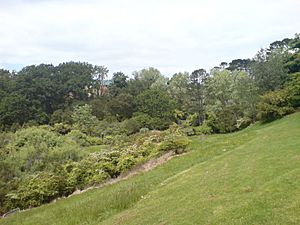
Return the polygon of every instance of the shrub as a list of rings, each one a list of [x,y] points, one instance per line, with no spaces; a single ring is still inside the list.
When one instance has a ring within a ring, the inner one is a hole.
[[[194,127],[193,128],[195,135],[207,134],[211,134],[213,131],[211,127],[205,122],[200,126]]]
[[[149,132],[149,128],[148,128],[142,127],[144,128],[141,128],[139,132],[141,133],[145,133]]]
[[[49,130],[52,128],[41,126],[37,127],[26,128],[18,131],[12,135],[12,140],[6,147],[8,153],[5,157],[5,162],[13,166],[17,173],[25,172],[28,173],[52,169],[56,166],[69,160],[79,161],[84,155],[80,148],[80,145],[70,138],[66,136],[62,136]]]
[[[290,101],[292,106],[295,107],[300,107],[300,72],[295,73],[290,75],[290,80],[286,83],[286,87],[290,95]],[[300,54],[299,57],[300,59]]]
[[[52,115],[51,114],[50,124],[52,125],[56,123],[72,124],[72,122],[73,122],[71,117],[72,113],[71,111],[67,109],[68,110],[57,109],[59,110],[54,111]]]
[[[238,118],[236,126],[238,130],[239,128],[239,130],[242,129],[243,129],[247,127],[252,123],[252,119],[248,117],[244,117],[239,119]]]
[[[92,109],[90,105],[86,104],[82,106],[80,106],[78,105],[74,107],[74,110],[71,117],[74,123],[74,127],[84,133],[90,135],[97,133],[97,127],[96,127],[98,120],[95,116],[92,115]]]
[[[85,134],[78,130],[72,130],[71,132],[66,135],[66,136],[75,142],[79,145],[85,147],[93,145],[101,145],[103,142],[101,138],[93,137],[91,137]]]
[[[199,114],[197,113],[192,114],[188,115],[186,123],[191,126],[196,126],[198,124],[199,120]]]
[[[134,157],[134,156],[127,153],[124,154],[123,153],[119,159],[117,166],[117,168],[116,168],[119,173],[121,173],[125,171],[126,171],[131,168],[135,165],[137,161]]]
[[[146,128],[151,129],[151,123],[152,117],[146,114],[142,113],[138,113],[132,118],[134,119],[138,122],[140,126]]]
[[[163,142],[159,144],[158,149],[160,152],[173,151],[177,154],[180,154],[187,150],[186,149],[189,143],[189,141],[187,137],[178,135],[169,135],[167,136],[166,136]]]
[[[205,123],[210,127],[214,133],[223,133],[232,132],[237,130],[236,123],[237,125],[237,119],[234,110],[235,109],[231,106],[224,107],[226,108],[210,107],[208,110],[207,115]]]
[[[127,135],[129,135],[139,132],[139,130],[140,130],[142,126],[136,118],[126,119],[122,124],[122,127]]]
[[[64,170],[64,175],[66,178],[65,193],[71,193],[75,190],[78,189],[82,189],[88,186],[89,186],[100,183],[107,179],[109,177],[110,177],[108,173],[103,170],[101,161],[98,161],[96,158],[92,157],[88,157],[83,160],[79,162],[69,162],[63,166]]]
[[[71,130],[71,126],[67,124],[59,123],[55,123],[52,129],[54,131],[60,134],[64,135],[70,132]]]
[[[42,204],[50,201],[55,198],[59,196],[61,190],[64,185],[63,179],[60,177],[50,172],[40,172],[33,175],[25,176],[21,181],[16,191],[10,192],[7,196],[10,202],[10,206],[14,208],[18,207],[23,209],[25,208],[38,206]]]
[[[4,148],[12,141],[13,135],[12,133],[0,132],[0,149]]]
[[[143,128],[153,129],[164,130],[168,128],[171,123],[171,122],[168,118],[164,118],[152,117],[146,114],[142,113],[138,113],[131,119],[133,119],[138,122],[140,128],[145,127]]]
[[[260,100],[258,104],[258,118],[264,122],[271,121],[282,117],[283,116],[293,112],[294,111],[290,103],[290,96],[287,90],[285,89],[269,92],[261,96]]]
[[[55,148],[53,147],[61,146],[63,142],[61,138],[56,134],[52,132],[47,128],[37,127],[30,127],[24,129],[18,130],[15,134],[13,139],[11,143],[11,147],[15,148],[17,150],[25,146],[28,146],[39,147],[41,143],[44,143],[47,148]]]
[[[186,127],[182,129],[183,133],[188,136],[192,136],[195,135],[195,130],[191,127]]]

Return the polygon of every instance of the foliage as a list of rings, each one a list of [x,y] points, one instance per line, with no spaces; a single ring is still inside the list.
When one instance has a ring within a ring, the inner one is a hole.
[[[237,129],[237,125],[238,121],[245,117],[255,119],[256,111],[256,103],[258,98],[257,93],[257,89],[255,85],[249,76],[245,72],[239,71],[233,71],[233,72],[226,70],[221,71],[219,70],[214,71],[214,76],[209,78],[207,82],[207,115],[208,125],[214,129],[212,130],[223,133],[235,131]]]
[[[72,119],[74,123],[74,127],[78,129],[84,133],[91,135],[95,133],[95,124],[97,123],[97,119],[96,117],[92,115],[92,110],[90,105],[86,104],[82,106],[76,106],[72,115]]]
[[[288,93],[289,93],[291,105],[294,107],[299,107],[300,105],[300,72],[298,72],[290,75],[290,80],[285,84]]]
[[[128,135],[133,134],[139,132],[142,127],[142,123],[141,125],[138,120],[137,121],[135,117],[133,117],[133,118],[125,120],[122,124],[123,128],[124,129],[126,134]]]
[[[119,120],[117,121],[121,121],[127,118],[131,118],[134,110],[133,101],[133,96],[129,94],[125,93],[120,93],[122,94],[118,95],[114,98],[107,104],[108,110],[109,113],[114,116]]]
[[[115,96],[116,96],[122,93],[123,90],[128,86],[128,82],[127,80],[128,76],[121,72],[116,72],[118,73],[114,73],[112,78],[112,82],[109,87],[110,93],[110,95]]]
[[[59,196],[59,194],[62,188],[64,183],[61,177],[49,172],[40,172],[33,175],[25,176],[21,181],[16,191],[10,192],[7,196],[10,200],[10,208],[14,208],[18,207],[22,209],[30,207],[34,207],[50,201]]]
[[[198,117],[196,125],[200,125],[204,122],[205,118],[205,104],[204,106],[205,89],[206,85],[205,84],[208,78],[209,74],[203,69],[199,69],[192,72],[189,78],[189,92],[191,100],[191,104],[192,112],[197,113]]]
[[[210,134],[213,132],[212,128],[210,126],[209,127],[207,123],[203,123],[201,126],[195,127],[193,128],[195,136],[196,135],[197,135],[206,134],[204,135]]]
[[[30,146],[37,148],[43,143],[44,143],[46,148],[52,148],[62,146],[62,139],[56,134],[52,132],[51,133],[50,127],[45,127],[41,126],[39,127],[31,127],[24,129],[19,130],[15,133],[14,138],[10,143],[11,148],[15,149],[17,151],[21,151],[22,148]]]
[[[40,115],[37,115],[36,109],[35,111],[30,105],[30,103],[24,96],[13,93],[2,98],[0,102],[0,124],[4,126],[10,126],[14,124],[15,123],[23,124],[31,119],[32,119],[36,119],[39,122],[46,122],[42,120],[46,118],[44,114]],[[37,116],[34,118],[34,114],[35,115]]]
[[[2,134],[1,150],[0,161],[0,200],[3,205],[0,211],[4,212],[11,208],[17,207],[26,208],[40,205],[55,198],[71,194],[77,189],[82,189],[97,184],[105,182],[108,178],[114,178],[125,172],[134,166],[160,154],[165,151],[173,151],[178,154],[184,151],[188,145],[188,141],[181,133],[177,125],[171,126],[169,131],[150,131],[146,129],[144,132],[139,132],[140,126],[136,130],[135,125],[132,127],[131,122],[137,123],[131,119],[123,122],[125,126],[120,131],[124,129],[126,134],[111,136],[110,144],[110,148],[103,149],[101,148],[97,151],[89,152],[88,147],[93,146],[100,146],[103,142],[107,142],[108,135],[104,139],[90,136],[78,130],[73,129],[66,134],[62,135],[61,128],[62,124],[59,125],[59,133],[56,128],[47,126],[31,127],[19,130],[14,134]],[[137,134],[130,136],[126,135],[128,132]]]
[[[63,109],[59,109],[55,111],[54,111],[52,115],[51,116],[50,120],[50,124],[62,124],[60,123],[68,124],[72,124],[72,122],[73,122],[71,117],[72,113],[73,112],[69,109],[61,110]]]
[[[189,74],[188,72],[180,73],[182,72],[174,74],[168,83],[168,92],[175,102],[177,107],[182,110],[187,111],[189,107],[189,92],[188,88],[189,78]]]
[[[276,91],[270,92],[269,92],[261,96],[260,102],[258,104],[258,117],[263,121],[271,121],[282,117],[287,114],[291,113],[294,111],[290,103],[290,96],[288,91],[284,89]]]
[[[236,60],[232,60],[229,64],[229,65],[226,69],[230,70],[231,71],[235,71],[235,70],[247,72],[250,72],[251,68],[251,66],[253,62],[251,59],[234,59]]]
[[[177,154],[180,154],[186,151],[187,145],[188,147],[189,142],[188,138],[180,135],[173,134],[165,137],[164,141],[159,145],[158,150],[161,151],[165,152],[168,151],[173,151]]]
[[[295,34],[295,36],[294,38],[289,40],[288,44],[290,47],[292,53],[289,57],[285,65],[285,66],[290,74],[296,73],[300,71],[300,34]]]
[[[137,160],[133,155],[129,154],[123,154],[119,159],[117,166],[117,168],[116,169],[121,173],[126,171],[133,167],[137,162]]]
[[[69,195],[73,191],[104,182],[108,179],[116,177],[133,167],[167,151],[178,153],[186,151],[189,142],[186,135],[202,135],[201,140],[208,138],[204,134],[233,132],[245,128],[258,119],[268,121],[282,117],[300,106],[299,59],[299,34],[292,39],[288,38],[271,43],[269,47],[260,51],[253,59],[234,59],[229,63],[223,62],[208,73],[203,69],[196,70],[191,73],[185,72],[175,73],[170,79],[152,67],[134,72],[131,80],[122,72],[114,73],[112,80],[106,80],[109,71],[105,66],[101,66],[78,62],[61,63],[57,66],[46,64],[27,66],[18,72],[12,72],[0,69],[0,130],[6,132],[0,133],[0,208],[1,214],[14,206],[27,207],[41,204],[59,196]],[[44,179],[38,180],[42,176],[48,177],[49,181]],[[59,187],[53,180],[60,180]],[[29,188],[36,187],[37,193]]]
[[[144,113],[154,118],[158,117],[159,118],[170,118],[172,115],[172,110],[174,109],[172,101],[170,97],[164,92],[160,89],[154,88],[156,89],[151,89],[144,92],[137,96],[136,101],[137,110],[140,112]]]
[[[287,53],[283,53],[279,51],[274,51],[268,54],[264,50],[260,50],[255,57],[255,61],[252,65],[252,75],[254,79],[262,93],[269,91],[273,91],[281,88],[288,77],[287,72],[285,65],[287,58]]]
[[[115,224],[121,221],[125,224],[154,224],[161,220],[168,221],[172,224],[184,224],[186,220],[194,224],[211,221],[216,224],[230,224],[234,223],[253,224],[263,223],[268,224],[285,224],[287,220],[297,225],[299,218],[299,205],[290,202],[299,202],[299,173],[298,148],[300,144],[299,131],[300,114],[298,113],[266,125],[257,124],[248,129],[236,133],[206,136],[202,140],[197,136],[191,138],[191,148],[188,154],[181,157],[177,157],[147,172],[139,174],[123,181],[92,190],[70,198],[61,200],[56,203],[10,216],[1,220],[0,224],[22,224],[27,225],[39,223],[41,218],[50,223],[59,225],[74,224],[100,224]],[[217,210],[213,201],[226,205],[226,210],[216,214],[208,213]],[[279,210],[279,205],[281,214],[274,214],[273,210]],[[166,212],[166,208],[174,209]],[[195,211],[197,213],[186,213]],[[233,191],[223,191],[229,189]]]
[[[80,146],[85,147],[93,145],[101,145],[102,143],[102,142],[101,138],[93,137],[87,135],[78,130],[73,130],[67,134],[67,135],[65,136],[69,138]]]
[[[60,163],[62,163],[68,160],[72,160],[76,161],[80,159],[82,155],[78,145],[73,141],[71,141],[49,130],[42,127],[31,127],[18,131],[13,135],[12,140],[6,147],[9,154],[5,157],[4,162],[8,163],[13,167],[17,174],[21,173],[29,173],[53,168]]]
[[[55,123],[53,126],[52,130],[60,134],[64,135],[68,133],[72,130],[72,127],[68,124],[59,123]]]
[[[163,77],[159,70],[156,69],[152,67],[149,68],[140,70],[141,71],[135,71],[133,74],[135,79],[130,81],[129,86],[131,94],[136,95],[140,94],[140,93],[149,89],[151,89],[155,83],[163,78]]]

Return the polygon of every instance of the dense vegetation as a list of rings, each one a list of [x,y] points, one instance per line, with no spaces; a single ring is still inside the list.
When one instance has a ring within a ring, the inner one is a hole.
[[[131,80],[122,72],[113,73],[112,80],[107,80],[108,69],[103,66],[92,65],[88,63],[74,62],[63,63],[56,66],[44,64],[28,66],[17,72],[0,69],[0,151],[0,213],[4,213],[10,209],[18,207],[23,209],[40,205],[62,196],[66,196],[78,189],[105,182],[107,179],[114,178],[131,168],[165,152],[172,151],[176,154],[186,150],[189,142],[186,136],[204,134],[233,132],[244,128],[258,120],[269,122],[292,112],[300,105],[300,35],[273,42],[268,48],[260,50],[252,59],[237,59],[227,64],[223,62],[208,72],[203,69],[197,69],[191,73],[179,72],[173,75],[170,79],[164,76],[154,67],[134,72]]]
[[[300,113],[296,113],[283,119],[267,124],[257,124],[241,131],[228,134],[209,135],[201,138],[197,136],[191,137],[191,143],[189,153],[180,157],[176,157],[162,165],[148,172],[140,174],[123,181],[64,199],[27,211],[16,214],[0,220],[0,224],[47,225],[55,224],[62,225],[85,224],[89,225],[110,224],[128,224],[132,225],[149,224],[262,224],[268,225],[281,224],[298,225],[300,221],[299,213],[300,207],[300,197],[299,193],[300,175],[299,151],[300,139]]]

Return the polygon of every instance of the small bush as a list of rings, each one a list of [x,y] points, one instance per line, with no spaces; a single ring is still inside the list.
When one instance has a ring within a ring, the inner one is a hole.
[[[243,117],[243,118],[237,120],[237,124],[236,125],[237,129],[243,129],[247,127],[252,123],[252,119],[247,117]]]
[[[66,136],[75,142],[79,145],[83,147],[87,147],[93,145],[101,145],[103,142],[101,138],[93,137],[91,137],[85,134],[78,130],[72,130],[71,132],[66,135]]]
[[[201,126],[193,127],[193,128],[195,135],[207,134],[211,134],[213,131],[211,127],[209,126],[208,125],[208,124],[204,122]]]
[[[181,130],[183,131],[185,135],[190,136],[196,135],[195,134],[195,130],[191,127],[186,127]]]
[[[59,135],[58,135],[46,128],[38,127],[28,127],[30,128],[22,129],[16,132],[10,146],[18,150],[23,147],[28,146],[38,147],[42,143],[44,143],[47,148],[52,148],[56,147],[61,146],[63,142]]]
[[[174,135],[170,135],[166,136],[163,142],[159,144],[158,149],[160,152],[173,151],[177,154],[180,154],[186,151],[187,145],[188,147],[189,142],[188,138],[184,136]]]
[[[67,124],[59,123],[55,123],[53,126],[52,130],[60,134],[64,135],[70,132],[71,130],[71,126]]]
[[[10,192],[7,196],[10,202],[11,207],[15,208],[18,207],[23,209],[25,208],[38,206],[42,204],[50,201],[55,198],[59,196],[61,189],[64,184],[62,178],[50,172],[40,172],[35,174],[24,177],[21,181],[16,191]]]
[[[13,135],[12,133],[0,132],[0,149],[3,149],[12,141]]]
[[[139,132],[141,133],[145,133],[149,132],[149,128],[148,128],[142,127],[144,128],[141,128]]]
[[[126,153],[122,155],[121,156],[119,159],[117,166],[117,171],[120,173],[124,172],[131,168],[135,165],[137,161],[134,157],[134,156],[127,153]]]
[[[139,130],[140,130],[142,126],[139,122],[139,121],[134,118],[133,118],[125,120],[122,124],[122,127],[127,135],[129,135],[139,132]]]
[[[281,89],[281,90],[269,92],[261,96],[260,102],[258,104],[258,118],[264,122],[270,121],[283,117],[283,116],[293,112],[294,110],[291,105],[290,102],[290,96],[287,90],[285,89]]]

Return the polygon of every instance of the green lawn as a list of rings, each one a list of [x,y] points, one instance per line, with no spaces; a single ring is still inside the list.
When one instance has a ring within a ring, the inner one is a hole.
[[[213,135],[206,137],[193,137],[190,150],[188,154],[175,158],[149,172],[141,174],[124,181],[99,189],[92,190],[79,195],[24,212],[16,214],[4,219],[0,219],[0,224],[59,224],[68,225],[83,224],[87,225],[96,224],[128,224],[132,225],[159,224],[243,224],[268,224],[272,225],[281,224],[288,225],[292,224],[300,225],[300,113],[296,113],[285,118],[266,125],[256,125],[240,132],[224,135]]]

